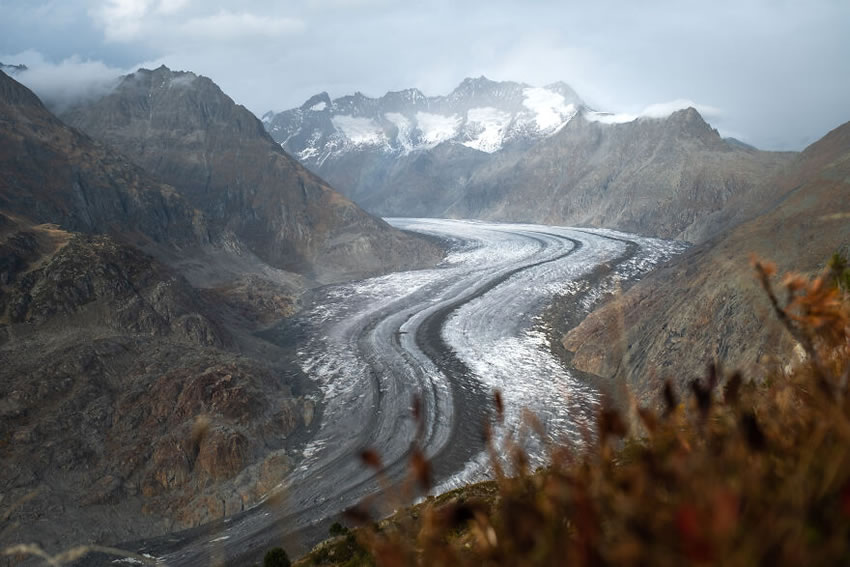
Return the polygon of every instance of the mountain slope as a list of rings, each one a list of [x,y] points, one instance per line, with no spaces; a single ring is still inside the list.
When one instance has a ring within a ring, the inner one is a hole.
[[[287,449],[305,428],[303,399],[297,398],[292,370],[238,353],[237,338],[221,324],[226,310],[212,306],[181,277],[146,254],[107,237],[68,233],[50,225],[30,225],[0,214],[5,229],[0,244],[4,264],[0,292],[0,418],[0,489],[4,521],[0,527],[0,546],[37,541],[52,553],[87,542],[110,543],[159,533],[233,514],[259,499],[286,474],[292,461]],[[193,436],[196,418],[205,416],[205,436]]]
[[[729,367],[755,372],[753,362],[768,362],[791,341],[772,316],[766,297],[753,276],[749,255],[776,262],[781,271],[819,271],[835,250],[850,250],[850,125],[845,123],[805,150],[782,175],[769,182],[761,192],[761,213],[684,254],[670,265],[656,271],[621,296],[592,314],[563,340],[567,350],[574,352],[573,362],[578,368],[602,376],[615,384],[624,381],[647,402],[657,393],[662,380],[669,377],[684,387],[688,380],[701,376],[708,362],[719,361]]]
[[[62,118],[97,139],[116,148],[156,176],[174,186],[191,204],[204,212],[217,233],[234,235],[260,258],[278,268],[316,276],[326,281],[417,265],[438,258],[438,251],[429,243],[397,231],[379,219],[369,216],[285,154],[250,112],[236,104],[206,77],[161,68],[151,71],[142,69],[123,78],[114,91],[97,101],[69,110]]]
[[[535,142],[557,132],[579,112],[584,103],[568,85],[557,83],[540,88],[513,82],[497,82],[480,77],[466,79],[448,96],[427,97],[415,89],[388,93],[375,100],[359,93],[331,100],[327,93],[316,94],[299,108],[264,116],[265,126],[282,147],[349,197],[374,214],[401,216],[444,216],[453,203],[462,196],[470,176],[487,167],[497,156],[517,156]]]
[[[24,217],[36,223],[55,223],[70,231],[108,233],[143,246],[179,248],[206,242],[208,238],[206,220],[170,187],[152,180],[140,169],[125,158],[65,125],[49,112],[33,93],[0,71],[0,172],[0,210]]]
[[[698,241],[724,225],[720,212],[734,195],[746,195],[790,159],[791,154],[761,152],[740,143],[723,140],[693,108],[677,112],[666,118],[641,118],[625,124],[607,124],[603,114],[589,110],[569,87],[560,83],[543,88],[469,78],[447,97],[425,97],[413,89],[372,99],[359,95],[332,100],[323,92],[297,109],[265,117],[266,127],[281,145],[365,208],[379,214],[470,218],[602,226],[667,237],[686,237]]]
[[[0,461],[0,545],[37,541],[53,553],[86,542],[108,543],[155,534],[232,514],[257,501],[284,477],[292,461],[291,449],[303,441],[312,418],[312,403],[301,397],[311,387],[290,363],[292,352],[252,337],[251,312],[267,306],[256,306],[257,291],[199,290],[157,258],[176,258],[209,249],[207,220],[171,187],[152,180],[140,167],[56,119],[29,90],[0,72]],[[196,418],[204,415],[203,435],[194,435]],[[266,294],[277,300],[281,292],[276,288]]]
[[[711,212],[722,209],[732,196],[746,195],[791,158],[792,154],[761,152],[728,144],[702,118],[696,110],[691,108],[675,112],[666,118],[645,118],[622,124],[606,124],[578,116],[555,135],[538,143],[512,165],[481,173],[470,181],[462,197],[448,211],[451,215],[483,217],[506,220],[523,219],[555,224],[600,226],[670,238],[681,237],[686,229]]]

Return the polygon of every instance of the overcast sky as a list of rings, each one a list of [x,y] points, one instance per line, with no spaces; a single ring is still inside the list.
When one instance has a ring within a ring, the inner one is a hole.
[[[563,79],[597,110],[638,114],[648,107],[683,98],[707,110],[706,118],[722,132],[767,149],[800,149],[850,118],[850,0],[573,1],[561,0],[277,0],[0,0],[0,62],[28,64],[32,70],[20,78],[43,97],[82,96],[96,92],[118,74],[161,64],[209,76],[231,96],[257,114],[298,106],[314,93],[327,90],[333,98],[358,91],[377,97],[389,90],[417,87],[429,95],[446,94],[467,76],[523,81],[537,86]]]

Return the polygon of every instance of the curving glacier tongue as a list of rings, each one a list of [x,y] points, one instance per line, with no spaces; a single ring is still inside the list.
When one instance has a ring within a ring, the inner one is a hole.
[[[238,557],[248,549],[265,549],[281,534],[306,549],[325,535],[329,524],[345,510],[365,501],[400,505],[396,494],[408,475],[412,446],[421,447],[431,463],[439,491],[488,476],[490,466],[482,438],[484,421],[493,422],[493,389],[501,390],[505,404],[504,420],[492,430],[495,447],[523,430],[523,410],[533,412],[542,423],[548,437],[576,445],[583,443],[600,397],[591,386],[578,380],[550,350],[545,325],[540,316],[553,299],[572,303],[570,307],[584,314],[601,294],[621,280],[635,278],[684,248],[681,243],[643,238],[611,231],[457,220],[388,218],[394,226],[444,239],[452,249],[442,264],[432,269],[404,272],[322,288],[298,320],[283,324],[299,326],[306,340],[298,351],[298,362],[321,391],[318,432],[281,490],[285,498],[270,498],[222,527],[201,533],[188,532],[145,547],[170,565],[195,565],[204,556],[209,541],[214,538],[229,557]],[[364,465],[360,457],[365,449],[376,450],[383,462],[380,473]],[[543,461],[544,446],[530,438],[526,445],[533,466]],[[418,398],[421,420],[414,419],[413,398]],[[375,505],[377,514],[389,514],[393,509]]]
[[[682,249],[681,244],[608,231],[436,219],[389,219],[397,227],[436,236],[454,243],[451,254],[435,269],[399,273],[324,289],[315,307],[305,315],[315,337],[299,351],[303,369],[323,387],[324,425],[292,480],[326,466],[351,468],[344,483],[363,483],[370,475],[342,462],[354,446],[378,449],[387,463],[403,463],[418,432],[409,406],[414,395],[422,398],[425,409],[424,448],[442,474],[443,488],[484,476],[488,469],[479,440],[493,389],[502,391],[507,407],[504,425],[496,430],[497,442],[521,428],[523,410],[534,412],[552,438],[580,445],[599,402],[597,391],[573,377],[562,361],[552,354],[540,315],[555,296],[569,297],[581,288],[583,303],[574,307],[585,311],[602,289],[586,289],[603,282],[587,279],[602,263],[614,266],[606,284],[636,277]],[[530,442],[533,464],[544,457],[540,443]],[[438,333],[425,332],[437,320]],[[473,414],[457,415],[458,406]]]

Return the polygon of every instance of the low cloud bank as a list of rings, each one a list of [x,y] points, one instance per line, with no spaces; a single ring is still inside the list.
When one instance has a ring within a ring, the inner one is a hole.
[[[86,60],[73,56],[58,63],[48,62],[39,52],[28,51],[10,55],[0,55],[0,61],[8,65],[26,65],[26,69],[15,73],[14,78],[35,92],[48,108],[55,112],[60,112],[78,103],[99,98],[110,92],[117,84],[120,77],[128,71],[111,67],[100,61]]]
[[[721,110],[712,106],[700,104],[687,99],[678,99],[673,101],[653,104],[648,106],[638,113],[620,113],[588,112],[585,115],[588,120],[595,121],[607,124],[617,124],[629,122],[642,118],[665,118],[677,111],[688,108],[693,107],[706,119],[717,118],[721,116]]]

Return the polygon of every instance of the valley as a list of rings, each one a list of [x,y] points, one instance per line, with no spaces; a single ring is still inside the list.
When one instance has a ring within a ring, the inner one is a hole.
[[[850,90],[844,54],[850,53],[850,3],[596,3],[388,2],[366,1],[36,0],[4,4],[0,27],[0,567],[125,565],[282,567],[576,565],[850,565]]]
[[[394,227],[439,238],[451,244],[447,258],[435,268],[397,273],[316,289],[300,315],[262,333],[263,338],[281,345],[298,344],[297,363],[318,385],[321,414],[317,432],[304,450],[303,458],[281,486],[258,506],[231,519],[135,545],[133,550],[158,557],[168,565],[193,565],[219,558],[245,562],[283,537],[292,553],[305,552],[327,532],[327,526],[345,510],[380,493],[384,502],[393,501],[407,475],[412,445],[417,442],[432,465],[438,492],[489,476],[482,438],[484,423],[491,420],[492,391],[502,391],[506,409],[504,424],[494,432],[499,437],[519,431],[523,408],[538,414],[552,438],[581,447],[583,430],[591,424],[600,399],[596,388],[573,377],[568,367],[548,350],[540,315],[555,296],[568,297],[600,283],[599,267],[616,282],[632,280],[685,249],[681,243],[633,236],[612,231],[470,221],[389,218]],[[367,448],[377,451],[383,462],[383,479],[362,463],[358,455]],[[414,419],[413,396],[421,400],[421,424]],[[535,464],[545,459],[539,446],[530,445]],[[574,308],[586,312],[593,304],[592,294]],[[392,511],[380,507],[374,511],[381,516]]]

